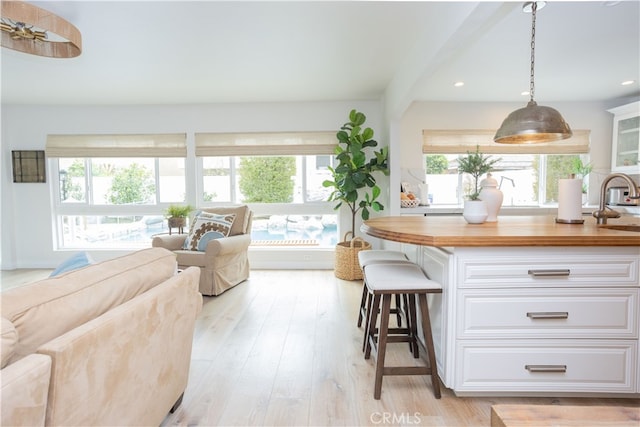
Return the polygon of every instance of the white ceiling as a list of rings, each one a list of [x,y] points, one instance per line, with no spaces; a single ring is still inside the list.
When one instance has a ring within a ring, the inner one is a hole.
[[[83,39],[83,54],[73,59],[43,58],[1,48],[2,104],[158,104],[359,100],[384,98],[402,106],[413,100],[456,101],[528,101],[520,93],[529,87],[531,15],[522,12],[522,2],[276,1],[86,1],[41,1],[32,3],[64,17],[80,29]],[[535,99],[540,102],[609,100],[640,95],[640,1],[609,2],[595,1],[591,2],[551,2],[538,11],[536,33]],[[637,80],[632,86],[621,86],[622,80]],[[453,82],[465,81],[464,87],[454,88]]]

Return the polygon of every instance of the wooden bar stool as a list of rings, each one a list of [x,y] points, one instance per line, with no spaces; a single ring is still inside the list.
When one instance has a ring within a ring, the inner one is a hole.
[[[363,269],[368,293],[373,296],[373,301],[369,311],[365,352],[365,359],[369,359],[372,349],[377,353],[374,392],[374,399],[380,399],[383,375],[430,375],[434,394],[436,398],[440,399],[440,383],[438,375],[428,306],[426,296],[430,293],[442,293],[442,286],[438,282],[428,279],[420,267],[412,263],[391,263],[387,264],[370,264]],[[407,328],[401,328],[395,331],[389,327],[389,319],[392,295],[403,294],[408,295],[409,311],[415,313],[417,296],[421,313],[422,327],[426,349],[426,366],[397,366],[391,367],[385,366],[386,344],[398,342],[412,342],[416,348],[418,344],[416,321]],[[379,329],[376,335],[377,318],[380,304],[381,304]],[[401,332],[407,332],[404,336],[393,335]]]
[[[411,262],[404,253],[400,251],[384,250],[367,250],[358,252],[358,257],[360,268],[364,270],[365,266],[375,263],[409,263]],[[363,277],[363,288],[357,326],[361,327],[363,319],[366,317],[367,307],[371,301],[367,305],[367,296],[368,294],[365,281]],[[398,326],[401,326],[402,321],[401,317],[401,296],[397,295],[395,300],[396,306],[392,311],[397,317]]]

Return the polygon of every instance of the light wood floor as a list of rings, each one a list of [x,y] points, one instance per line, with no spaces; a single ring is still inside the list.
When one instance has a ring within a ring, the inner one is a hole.
[[[490,426],[490,406],[497,403],[634,406],[640,405],[640,399],[548,398],[459,398],[445,388],[439,401],[433,397],[430,379],[423,377],[384,377],[381,400],[373,400],[374,359],[364,360],[361,350],[363,330],[356,327],[356,322],[362,283],[337,280],[331,271],[252,271],[250,280],[217,297],[205,297],[203,309],[196,326],[189,383],[181,407],[165,419],[163,426],[215,426],[219,425],[296,426],[331,426],[338,425],[359,426],[402,425],[425,426]],[[34,278],[46,277],[49,271],[2,272],[2,287],[17,285]],[[388,361],[392,363],[412,362],[406,344],[393,344],[388,352]]]

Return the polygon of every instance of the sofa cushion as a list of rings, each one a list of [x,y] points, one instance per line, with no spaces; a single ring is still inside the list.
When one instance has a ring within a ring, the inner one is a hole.
[[[233,206],[229,206],[210,208],[203,208],[202,212],[212,213],[221,215],[234,214],[236,215],[229,234],[231,236],[242,234],[246,234],[249,221],[249,207],[246,205],[237,205]]]
[[[2,315],[11,321],[17,330],[19,339],[10,363],[36,351],[39,346],[92,319],[144,292],[176,274],[176,256],[172,252],[162,248],[151,248],[132,253],[128,255],[106,261],[27,285],[9,289],[0,294]]]
[[[183,249],[198,251],[205,251],[208,242],[213,239],[223,238],[228,236],[235,218],[236,214],[228,214],[224,215],[205,212],[199,212],[194,218],[187,238],[184,243]]]
[[[15,348],[18,342],[18,334],[12,322],[4,317],[1,317],[1,338],[0,347],[1,363],[0,367],[3,368],[7,365],[11,357],[14,353]]]
[[[49,277],[54,277],[69,271],[76,270],[85,267],[94,263],[93,259],[90,256],[87,252],[79,252],[64,261],[51,273]]]

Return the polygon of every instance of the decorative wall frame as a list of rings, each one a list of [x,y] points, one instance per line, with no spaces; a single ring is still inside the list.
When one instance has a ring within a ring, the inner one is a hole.
[[[45,154],[44,150],[17,150],[12,152],[13,178],[13,183],[42,183],[46,182],[45,158]]]

